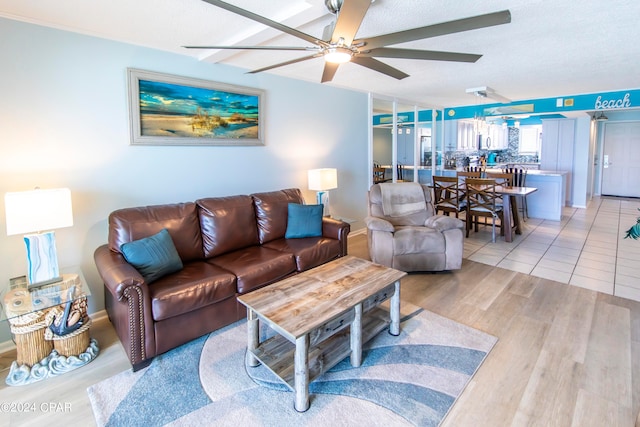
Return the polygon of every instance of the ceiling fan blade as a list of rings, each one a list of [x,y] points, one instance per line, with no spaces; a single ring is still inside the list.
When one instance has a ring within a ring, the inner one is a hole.
[[[377,48],[369,51],[357,53],[359,56],[372,57],[398,58],[407,59],[429,60],[442,61],[465,62],[474,63],[483,55],[436,51],[392,48]]]
[[[245,17],[252,20],[263,24],[281,31],[293,36],[317,45],[326,45],[326,42],[323,41],[305,33],[277,22],[230,4],[219,0],[202,0],[210,4]]]
[[[395,78],[399,80],[409,77],[409,75],[382,62],[370,57],[354,56],[350,61],[354,63]]]
[[[316,51],[320,48],[316,46],[310,47],[303,47],[281,46],[210,46],[182,46],[183,48],[192,49],[227,49],[234,50],[232,49],[245,50],[276,50],[299,51]]]
[[[338,68],[340,64],[337,63],[325,62],[325,64],[321,81],[321,83],[324,83],[332,80],[335,75]]]
[[[251,74],[258,73],[264,71],[265,71],[283,66],[293,64],[307,60],[322,56],[322,53],[318,53],[316,54],[291,60],[273,65],[254,70],[253,70],[247,73]]]
[[[345,45],[350,46],[372,1],[370,0],[345,0],[340,9],[337,15],[338,16],[331,40],[332,43],[337,43],[341,37],[344,40]]]
[[[505,24],[511,22],[511,15],[508,9],[503,11],[496,12],[432,25],[364,39],[355,40],[353,44],[366,43],[366,48],[370,49],[412,41],[476,29]]]

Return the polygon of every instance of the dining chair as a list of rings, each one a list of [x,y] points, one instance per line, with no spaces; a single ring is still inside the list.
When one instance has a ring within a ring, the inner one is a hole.
[[[469,232],[473,224],[475,224],[475,231],[478,232],[478,217],[492,218],[492,242],[496,242],[496,234],[495,230],[496,224],[496,219],[500,219],[500,234],[504,236],[504,220],[502,207],[497,204],[498,196],[495,189],[496,185],[495,179],[485,178],[468,178],[465,180],[466,206],[466,237],[469,237]]]
[[[378,166],[374,166],[373,171],[373,180],[374,184],[385,182],[388,180],[386,179],[385,178],[385,168],[383,168]]]
[[[483,177],[482,175],[484,175],[486,171],[486,168],[483,166],[464,166],[464,171],[467,172],[480,172],[481,174],[481,177]]]
[[[459,213],[466,209],[466,202],[464,199],[464,192],[459,186],[458,178],[451,176],[440,176],[434,175],[432,177],[434,197],[434,206],[436,214],[441,211],[448,216],[452,213],[454,213],[456,218],[459,218]]]
[[[457,170],[456,175],[459,181],[463,182],[467,178],[482,178],[482,172],[480,171],[458,171]]]
[[[511,174],[498,172],[493,172],[488,175],[491,179],[495,179],[496,185],[503,186],[512,186],[513,181],[513,177]],[[499,206],[503,206],[504,202],[502,197],[498,196],[496,203]]]
[[[491,173],[487,176],[494,180],[495,178],[496,184],[496,185],[511,186],[513,185],[513,175],[509,173]]]
[[[510,168],[506,168],[502,171],[512,175],[512,186],[525,187],[526,185],[527,169],[521,168],[517,168],[514,167]],[[528,217],[528,213],[526,196],[522,196],[518,198],[522,201],[521,202],[518,209],[522,212],[522,218],[526,221]]]
[[[404,165],[398,163],[397,166],[397,182],[404,182]]]

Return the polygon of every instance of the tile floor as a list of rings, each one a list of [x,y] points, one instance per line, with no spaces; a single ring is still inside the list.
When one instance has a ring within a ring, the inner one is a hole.
[[[498,237],[496,243],[491,243],[491,226],[481,227],[478,233],[471,232],[464,245],[464,257],[474,261],[492,265],[605,293],[640,301],[640,240],[624,239],[625,231],[635,224],[640,212],[640,200],[602,197],[592,199],[587,209],[565,208],[560,222],[530,218],[525,222],[522,235],[517,235],[513,242],[507,243]]]

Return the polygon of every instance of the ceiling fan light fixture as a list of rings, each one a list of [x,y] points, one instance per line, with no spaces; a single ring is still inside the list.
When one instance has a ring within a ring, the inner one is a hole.
[[[339,64],[345,63],[350,61],[352,56],[352,52],[349,48],[343,47],[338,46],[336,47],[327,48],[324,53],[324,58],[326,62],[334,63]]]

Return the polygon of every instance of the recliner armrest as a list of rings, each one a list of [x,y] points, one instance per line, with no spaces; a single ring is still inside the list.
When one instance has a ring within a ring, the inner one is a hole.
[[[364,220],[368,229],[375,231],[380,231],[389,232],[393,233],[395,230],[394,226],[388,221],[378,217],[368,216]]]
[[[440,232],[453,229],[461,229],[464,227],[464,223],[460,219],[444,215],[435,215],[428,218],[425,222],[425,226],[436,230]]]

